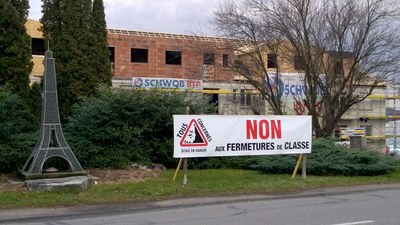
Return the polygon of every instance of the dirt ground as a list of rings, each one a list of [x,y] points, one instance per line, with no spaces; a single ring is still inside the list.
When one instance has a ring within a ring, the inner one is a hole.
[[[149,178],[158,176],[164,169],[162,168],[154,168],[150,169],[145,167],[138,167],[140,168],[118,169],[87,169],[90,175],[96,177],[95,181],[99,184],[109,184],[123,182],[135,182],[142,181]],[[0,174],[0,191],[27,191],[27,190],[23,182],[13,182],[18,181],[15,175],[9,174]]]

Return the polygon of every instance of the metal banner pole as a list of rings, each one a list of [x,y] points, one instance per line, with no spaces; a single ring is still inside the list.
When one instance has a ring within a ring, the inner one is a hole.
[[[187,184],[187,162],[188,162],[187,158],[184,158],[183,161],[183,175],[184,173],[183,178],[183,183],[182,181],[183,186],[186,186]]]
[[[183,186],[186,186],[187,184],[187,166],[188,160],[189,159],[185,158],[183,160],[183,183],[182,181]],[[189,115],[190,113],[190,108],[188,107],[186,107],[186,115]]]
[[[302,166],[302,179],[306,179],[307,175],[306,171],[307,169],[306,162],[307,164],[307,155],[305,154],[303,155]]]

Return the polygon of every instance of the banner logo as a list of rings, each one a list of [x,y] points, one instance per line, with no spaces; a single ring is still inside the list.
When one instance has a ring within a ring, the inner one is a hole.
[[[208,144],[208,142],[202,130],[199,125],[194,118],[193,118],[189,124],[188,128],[181,139],[180,146],[185,147],[190,147],[207,146]]]
[[[285,85],[282,80],[276,77],[272,78],[270,78],[270,84],[269,86],[266,80],[265,87],[265,91],[268,93],[273,94],[279,97],[282,97],[283,93],[284,95]]]

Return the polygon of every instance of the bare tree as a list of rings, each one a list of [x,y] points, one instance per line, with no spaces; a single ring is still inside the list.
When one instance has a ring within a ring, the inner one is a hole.
[[[301,78],[305,91],[297,100],[303,102],[309,114],[313,116],[313,126],[316,137],[325,137],[331,135],[338,121],[351,106],[360,102],[370,95],[376,87],[392,78],[399,71],[400,45],[398,16],[399,12],[392,0],[322,0],[245,0],[240,3],[225,2],[220,5],[216,12],[214,21],[219,30],[224,30],[225,34],[236,38],[240,38],[237,34],[242,30],[250,30],[253,38],[252,43],[262,46],[265,42],[279,47],[279,52],[284,53],[280,57],[288,61],[296,62],[301,64]],[[252,77],[252,73],[247,73],[246,77],[250,82],[261,79]],[[254,51],[251,57],[255,55],[263,55],[263,49],[254,49],[260,52]],[[266,63],[265,59],[257,58],[253,64]],[[266,77],[266,87],[269,87],[268,75]],[[251,68],[259,70],[260,66]]]
[[[279,69],[279,65],[274,65],[274,68],[268,69],[268,58],[267,49],[273,55],[277,55],[278,48],[280,40],[272,40],[266,29],[261,16],[252,6],[251,1],[245,1],[238,3],[226,1],[218,6],[213,23],[217,26],[219,31],[224,33],[222,34],[232,40],[232,47],[235,47],[236,57],[231,63],[230,68],[247,79],[250,84],[260,91],[271,108],[272,112],[279,115],[284,114],[285,110],[282,104],[278,81],[280,76]]]

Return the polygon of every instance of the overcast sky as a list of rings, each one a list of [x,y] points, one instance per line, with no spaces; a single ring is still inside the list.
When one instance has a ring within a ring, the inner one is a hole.
[[[212,29],[208,21],[212,18],[215,8],[219,1],[217,0],[103,0],[105,8],[106,20],[108,28],[123,29],[156,32],[187,34],[210,35],[215,33]],[[30,9],[29,18],[39,20],[41,17],[41,0],[30,0]]]

